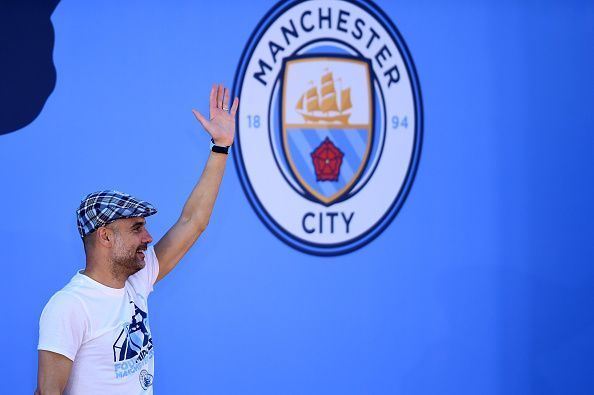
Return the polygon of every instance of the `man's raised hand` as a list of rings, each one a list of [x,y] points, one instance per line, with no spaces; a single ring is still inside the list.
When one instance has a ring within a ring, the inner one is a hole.
[[[206,119],[200,112],[194,109],[192,111],[195,116],[209,134],[216,145],[225,146],[229,146],[233,143],[235,132],[235,116],[240,102],[236,96],[229,112],[229,89],[225,88],[222,84],[214,84],[210,93],[210,118]]]

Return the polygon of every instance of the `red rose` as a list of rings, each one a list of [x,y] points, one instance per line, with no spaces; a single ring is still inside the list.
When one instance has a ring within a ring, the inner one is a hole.
[[[339,174],[344,154],[340,151],[328,137],[311,153],[311,155],[316,174],[317,181],[338,181]]]

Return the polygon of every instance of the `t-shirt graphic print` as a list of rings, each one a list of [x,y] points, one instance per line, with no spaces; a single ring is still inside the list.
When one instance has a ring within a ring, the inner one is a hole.
[[[116,378],[124,377],[137,371],[145,366],[148,360],[153,358],[153,344],[148,321],[148,315],[132,301],[129,301],[133,314],[130,321],[123,327],[113,345],[114,366]],[[140,372],[139,380],[144,390],[152,384],[153,376],[145,369]]]

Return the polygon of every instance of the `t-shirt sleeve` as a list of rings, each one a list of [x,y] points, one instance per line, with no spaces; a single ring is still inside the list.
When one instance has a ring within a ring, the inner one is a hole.
[[[59,291],[51,298],[45,307],[41,315],[39,325],[39,337],[38,350],[44,350],[54,352],[65,356],[73,361],[79,349],[88,330],[88,318],[82,302],[75,296],[62,291]]]
[[[159,264],[153,246],[149,246],[145,253],[145,267],[136,273],[129,277],[128,281],[132,284],[135,289],[142,292],[147,296],[153,291],[153,287],[158,276],[159,270]]]

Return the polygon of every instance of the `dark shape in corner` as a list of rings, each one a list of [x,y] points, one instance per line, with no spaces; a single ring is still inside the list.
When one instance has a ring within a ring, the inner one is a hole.
[[[56,80],[56,72],[53,61],[54,31],[50,18],[60,0],[1,0],[0,5],[0,135],[16,131],[28,125],[39,115],[55,86]]]

